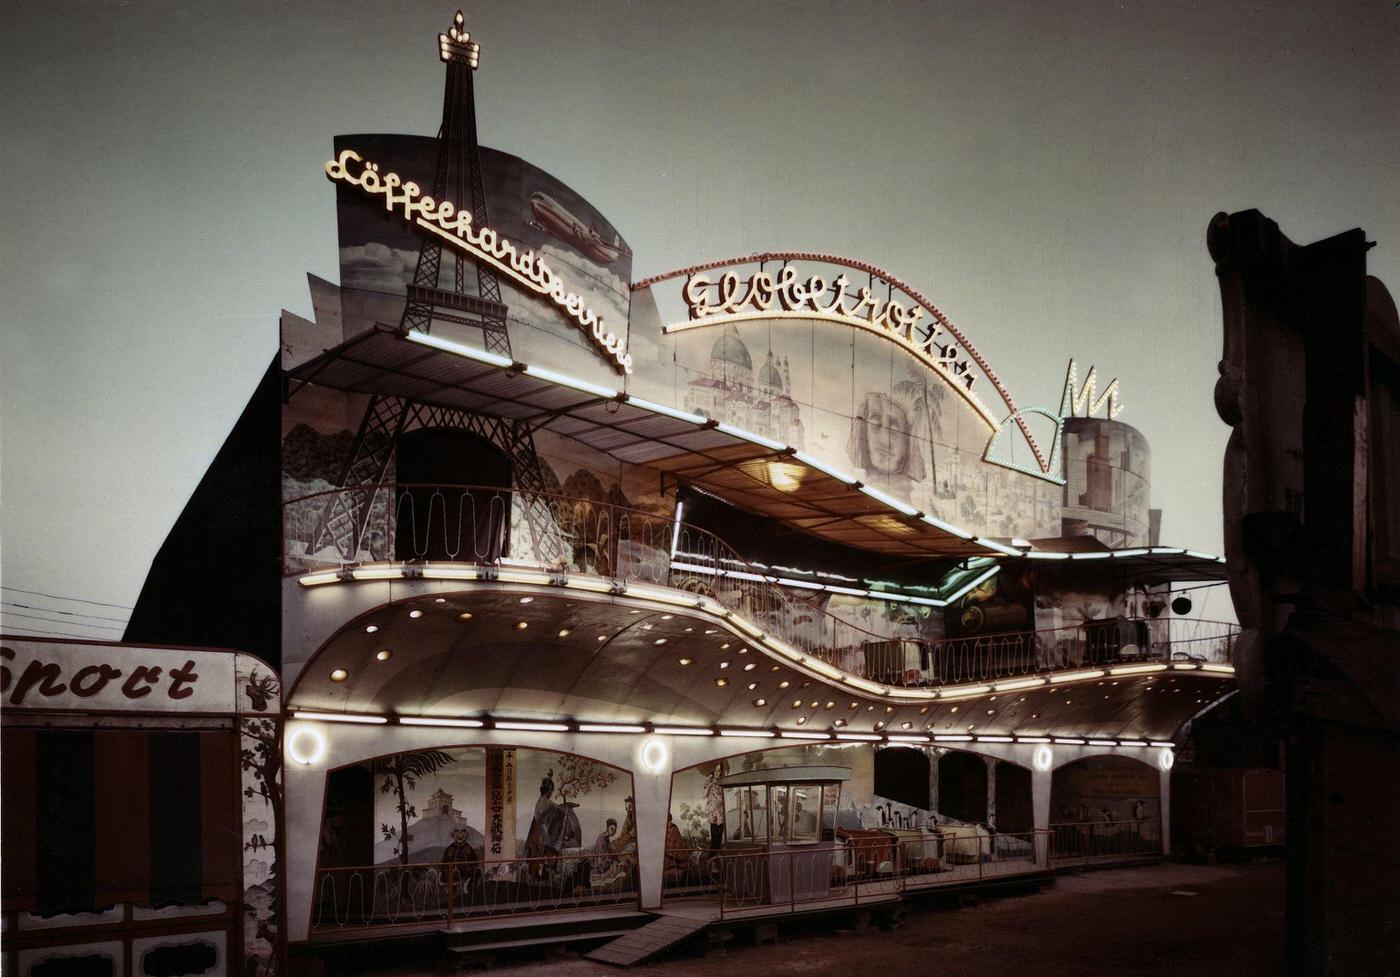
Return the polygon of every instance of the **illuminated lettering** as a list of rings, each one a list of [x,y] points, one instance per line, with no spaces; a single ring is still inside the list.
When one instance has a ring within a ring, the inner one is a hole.
[[[624,350],[625,341],[605,327],[603,317],[587,306],[584,297],[568,290],[565,284],[543,260],[531,251],[520,252],[516,245],[489,227],[478,227],[473,223],[472,214],[447,201],[437,201],[421,194],[421,188],[411,181],[404,183],[397,173],[380,174],[378,164],[367,160],[352,149],[346,149],[324,167],[330,180],[358,187],[371,196],[383,196],[385,211],[396,212],[405,220],[442,238],[459,249],[488,264],[528,290],[547,297],[625,374],[632,373],[632,356]]]
[[[1097,367],[1091,367],[1082,386],[1077,386],[1077,364],[1072,358],[1069,363],[1062,395],[1060,413],[1061,417],[1091,416],[1095,411],[1106,407],[1106,414],[1109,419],[1115,419],[1122,410],[1119,381],[1115,378],[1105,388],[1100,395],[1097,391]]]
[[[762,317],[776,307],[790,317],[809,315],[842,322],[882,334],[898,341],[928,365],[946,374],[950,380],[971,392],[977,376],[963,351],[954,343],[938,344],[934,341],[944,331],[938,321],[923,323],[927,311],[917,303],[906,304],[893,298],[881,300],[870,285],[863,285],[852,295],[846,274],[841,274],[829,284],[818,274],[801,282],[794,268],[786,265],[774,276],[761,269],[743,282],[733,271],[726,271],[715,281],[700,273],[688,277],[681,291],[692,321],[686,326],[666,326],[667,332],[702,324],[708,319],[720,321]],[[979,404],[975,404],[992,425],[991,415]]]

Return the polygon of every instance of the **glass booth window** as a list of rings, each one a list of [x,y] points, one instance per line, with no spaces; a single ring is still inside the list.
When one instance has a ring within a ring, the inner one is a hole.
[[[815,842],[819,840],[821,818],[822,788],[816,785],[795,785],[790,788],[790,812],[787,834],[788,841],[793,844]]]
[[[763,843],[768,843],[768,787],[764,785],[726,788],[726,822],[730,827],[730,840]]]

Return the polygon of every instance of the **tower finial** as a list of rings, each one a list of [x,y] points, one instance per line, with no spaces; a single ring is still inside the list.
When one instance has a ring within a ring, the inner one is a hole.
[[[471,35],[465,28],[463,12],[458,10],[447,33],[438,35],[440,58],[445,62],[459,61],[465,63],[474,70],[479,66],[480,45],[471,40]]]

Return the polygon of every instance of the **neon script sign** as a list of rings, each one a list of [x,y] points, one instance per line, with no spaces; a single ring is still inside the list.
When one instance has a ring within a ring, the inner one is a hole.
[[[732,272],[726,272],[716,281],[700,273],[688,276],[682,292],[691,320],[666,326],[664,332],[671,333],[697,327],[764,318],[802,318],[837,322],[876,333],[899,344],[926,365],[942,373],[958,393],[994,428],[997,418],[973,392],[978,376],[965,354],[937,318],[927,318],[927,310],[916,302],[906,305],[893,297],[880,299],[869,284],[852,291],[847,275],[841,273],[829,283],[818,274],[801,281],[794,267],[784,266],[775,275],[761,269],[743,281]]]
[[[624,348],[625,341],[606,329],[603,319],[576,293],[569,291],[561,278],[533,250],[522,250],[491,228],[475,226],[471,212],[459,208],[449,200],[437,201],[423,194],[419,186],[392,172],[380,174],[380,166],[348,148],[324,167],[330,180],[361,188],[367,195],[382,197],[385,209],[488,264],[524,288],[551,299],[607,357],[621,373],[632,374],[632,357]]]

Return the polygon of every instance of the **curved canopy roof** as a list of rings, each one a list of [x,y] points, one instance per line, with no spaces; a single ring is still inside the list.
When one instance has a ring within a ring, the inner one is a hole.
[[[834,731],[838,733],[1054,735],[1169,740],[1183,721],[1236,686],[1231,675],[1201,671],[1169,671],[1064,682],[1038,688],[906,704],[857,693],[799,671],[711,619],[623,597],[595,596],[481,583],[466,591],[384,605],[345,625],[304,668],[288,698],[290,709],[418,717],[512,719]],[[348,674],[338,682],[331,676],[341,668]]]

